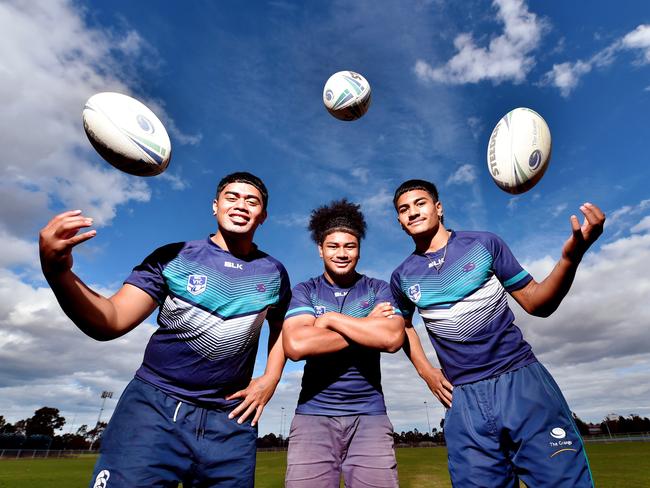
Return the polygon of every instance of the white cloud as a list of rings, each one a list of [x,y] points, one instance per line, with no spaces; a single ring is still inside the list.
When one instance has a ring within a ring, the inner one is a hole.
[[[470,164],[463,164],[452,174],[449,177],[446,182],[447,185],[462,184],[469,184],[475,182],[477,178],[477,174],[476,167]]]
[[[496,84],[506,81],[523,82],[535,63],[532,53],[539,45],[545,25],[535,14],[529,11],[523,0],[494,0],[493,4],[497,9],[497,19],[504,24],[503,33],[490,41],[488,47],[480,47],[476,45],[471,33],[462,33],[455,38],[454,43],[457,53],[443,66],[434,68],[423,60],[417,60],[414,70],[420,80],[456,84],[477,83],[486,79]]]
[[[650,63],[650,24],[643,24],[638,26],[635,30],[625,35],[622,40],[622,46],[629,49],[641,49],[644,63]]]
[[[650,24],[641,24],[635,30],[616,40],[587,60],[580,60],[573,62],[565,62],[553,65],[552,69],[543,76],[542,83],[554,86],[559,89],[563,97],[568,97],[573,90],[577,87],[581,78],[596,68],[603,68],[611,65],[622,50],[641,50],[640,64],[650,63]]]

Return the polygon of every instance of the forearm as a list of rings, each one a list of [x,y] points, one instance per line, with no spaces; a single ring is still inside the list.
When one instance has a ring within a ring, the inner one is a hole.
[[[298,361],[307,357],[314,356],[336,352],[344,349],[349,346],[349,342],[340,334],[331,330],[309,326],[298,326],[283,329],[283,344],[285,353],[291,360]]]
[[[273,326],[269,324],[270,328],[268,346],[268,357],[264,375],[278,382],[282,374],[283,369],[286,362],[286,358],[283,346],[282,331],[281,326]]]
[[[533,315],[543,317],[547,317],[553,313],[559,306],[570,289],[576,274],[578,264],[562,257],[556,264],[552,271],[543,281],[539,283],[532,281],[521,291],[520,295],[524,299],[520,301],[517,296],[518,292],[513,292],[513,296],[522,306],[527,312]]]
[[[54,275],[45,276],[63,311],[82,332],[97,340],[108,340],[118,336],[117,327],[117,315],[114,304],[107,298],[90,289],[84,282],[71,271],[67,271]]]
[[[334,312],[330,312],[316,320],[321,321],[320,327],[325,327],[338,333],[352,341],[360,345],[379,350],[389,352],[395,352],[401,347],[404,340],[404,322],[401,316],[397,315],[390,317],[373,317],[357,318]]]
[[[405,330],[406,339],[405,339],[403,348],[408,358],[411,362],[420,376],[426,381],[426,378],[430,377],[431,373],[435,368],[429,361],[423,348],[418,335],[414,327],[412,326],[407,326]]]

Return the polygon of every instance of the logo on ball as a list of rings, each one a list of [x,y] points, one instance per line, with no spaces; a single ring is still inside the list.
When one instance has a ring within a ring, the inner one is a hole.
[[[530,168],[534,170],[535,169],[539,166],[542,160],[542,155],[540,150],[536,149],[531,154],[528,161],[529,165]]]
[[[333,91],[330,89],[328,89],[325,93],[325,97],[327,101],[331,101],[334,95],[333,96]]]
[[[138,124],[143,131],[148,134],[153,134],[155,129],[154,128],[153,124],[143,115],[139,114],[136,118]]]

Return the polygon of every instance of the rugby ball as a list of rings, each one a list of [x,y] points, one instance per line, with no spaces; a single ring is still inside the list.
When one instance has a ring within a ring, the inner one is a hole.
[[[370,104],[371,98],[371,89],[367,80],[361,75],[352,71],[341,71],[332,75],[325,84],[323,92],[323,101],[325,106],[329,113],[339,120],[350,121],[358,119],[366,113]]]
[[[116,168],[130,174],[138,176],[154,176],[166,171],[171,155],[171,145],[169,137],[163,125],[153,112],[137,100],[126,95],[112,92],[103,92],[91,96],[86,103],[82,116],[85,131],[93,147],[106,161]]]
[[[546,171],[550,162],[552,144],[550,131],[544,119],[536,112],[528,108],[516,108],[502,117],[496,125],[489,139],[487,151],[487,162],[489,171],[495,183],[503,190],[512,194],[519,194],[529,190],[538,183]]]

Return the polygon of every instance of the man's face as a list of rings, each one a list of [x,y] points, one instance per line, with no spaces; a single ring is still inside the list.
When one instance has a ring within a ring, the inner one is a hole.
[[[440,219],[443,210],[440,201],[434,202],[433,198],[427,191],[418,189],[407,192],[403,194],[398,198],[396,206],[398,214],[398,220],[403,228],[410,236],[414,237],[427,233],[436,232],[440,224]]]
[[[255,187],[247,183],[235,182],[225,186],[213,203],[213,211],[218,223],[220,230],[235,234],[252,234],[259,225],[264,222],[267,214],[263,207],[262,196],[259,190]]]
[[[355,272],[356,266],[360,257],[359,241],[357,237],[347,232],[338,231],[328,234],[324,239],[322,244],[318,246],[320,256],[323,260],[326,272],[331,276],[346,276],[351,273]]]

